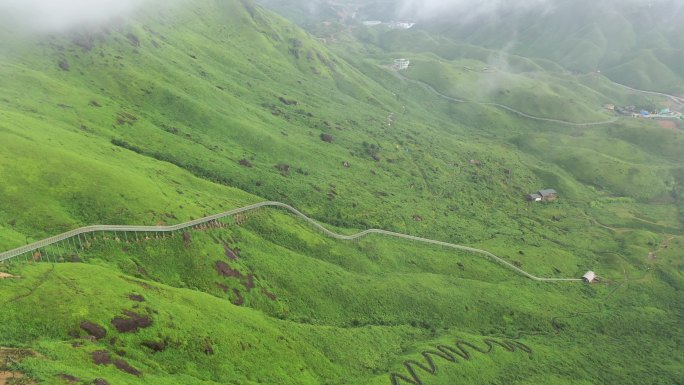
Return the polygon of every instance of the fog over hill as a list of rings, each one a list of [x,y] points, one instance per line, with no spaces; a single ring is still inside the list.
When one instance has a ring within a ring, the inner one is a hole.
[[[681,38],[684,34],[684,0],[630,0],[626,1],[608,0],[599,1],[579,0],[530,0],[511,2],[496,0],[477,1],[463,0],[405,0],[399,3],[384,1],[335,2],[325,1],[262,0],[263,4],[310,26],[317,20],[336,20],[341,7],[356,13],[354,18],[346,18],[344,23],[359,23],[364,20],[403,20],[417,22],[415,29],[451,39],[456,42],[486,47],[528,57],[549,59],[569,70],[581,73],[600,71],[616,81],[639,88],[677,93],[684,93],[684,42]]]

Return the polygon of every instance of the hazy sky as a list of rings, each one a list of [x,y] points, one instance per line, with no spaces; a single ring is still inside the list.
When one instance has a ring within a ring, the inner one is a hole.
[[[412,16],[418,18],[424,18],[433,16],[437,16],[446,12],[459,14],[464,19],[472,19],[479,16],[495,13],[502,10],[514,8],[518,10],[535,9],[539,9],[545,11],[551,9],[553,0],[401,0],[401,14],[406,17]]]
[[[0,0],[0,21],[8,22],[20,27],[42,32],[55,32],[68,29],[79,25],[105,22],[113,17],[123,15],[133,10],[147,0]]]

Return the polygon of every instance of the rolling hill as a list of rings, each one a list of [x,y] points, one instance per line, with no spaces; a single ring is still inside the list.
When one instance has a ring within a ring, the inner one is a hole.
[[[473,254],[374,235],[351,243],[330,239],[284,211],[264,209],[214,227],[201,227],[164,238],[129,239],[96,233],[82,249],[60,244],[51,264],[40,253],[0,264],[0,370],[24,375],[23,383],[170,384],[334,384],[569,383],[674,384],[684,375],[684,362],[675,352],[683,345],[681,292],[683,287],[684,139],[680,130],[663,129],[654,121],[622,118],[597,126],[575,126],[527,118],[490,103],[502,103],[536,116],[582,121],[610,118],[599,103],[664,103],[621,88],[600,77],[578,77],[538,55],[507,54],[498,84],[511,92],[473,95],[473,88],[489,74],[472,74],[463,67],[481,68],[501,51],[423,31],[358,30],[327,43],[249,0],[206,0],[151,5],[102,25],[85,24],[62,32],[27,34],[4,22],[0,29],[0,251],[82,226],[96,224],[169,225],[265,200],[288,202],[333,230],[347,234],[373,227],[486,249],[536,276],[580,278],[588,269],[599,273],[600,284],[534,282]],[[525,195],[545,188],[558,189],[560,200],[538,204],[525,202]],[[415,55],[413,67],[399,75],[387,66],[402,53]],[[569,98],[578,101],[571,109],[560,108]],[[463,96],[477,103],[453,102]]]

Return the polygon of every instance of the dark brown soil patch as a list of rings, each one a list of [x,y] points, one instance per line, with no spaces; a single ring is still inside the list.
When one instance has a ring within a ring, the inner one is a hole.
[[[239,163],[241,166],[251,168],[253,166],[251,162],[247,159],[241,159],[239,162]]]
[[[240,258],[239,257],[238,253],[239,253],[238,249],[232,250],[227,243],[223,243],[225,253],[226,257],[227,257],[232,260],[236,260]]]
[[[67,60],[65,59],[63,60],[61,60],[58,64],[59,68],[63,70],[64,71],[68,71],[70,70],[70,66]]]
[[[278,98],[280,102],[284,104],[289,106],[292,105],[298,105],[298,101],[294,100],[290,100],[285,98],[281,96],[281,97]]]
[[[226,277],[230,277],[241,278],[242,274],[238,271],[234,270],[225,262],[221,261],[217,261],[215,265],[217,272],[221,275]]]
[[[131,374],[135,376],[139,376],[143,373],[129,364],[125,361],[120,359],[114,361],[114,366],[120,370],[127,373]]]
[[[135,47],[140,47],[140,41],[138,37],[132,33],[127,34],[127,38],[130,44]]]
[[[263,288],[261,290],[262,294],[263,294],[268,298],[273,301],[277,300],[277,296],[274,294]]]
[[[134,279],[132,279],[129,277],[123,276],[119,277],[130,283],[136,284],[142,288],[147,290],[151,290],[159,292],[160,290],[157,288],[145,282]]]
[[[290,170],[291,166],[288,164],[280,163],[274,166],[283,176],[287,176],[290,174]]]
[[[130,300],[137,302],[144,302],[145,300],[145,299],[142,295],[134,294],[130,294],[129,297]]]
[[[225,285],[220,283],[216,283],[217,287],[221,289],[224,293],[226,293],[228,292],[230,288],[229,287]]]
[[[119,332],[129,332],[136,333],[139,329],[148,327],[152,325],[152,320],[147,316],[140,315],[136,313],[129,311],[125,311],[126,317],[117,317],[111,320],[113,327],[114,325]]]
[[[80,328],[87,332],[90,335],[94,336],[97,340],[104,338],[106,335],[106,329],[94,323],[88,321],[84,321],[80,323]]]
[[[99,350],[92,353],[92,359],[95,364],[100,365],[108,365],[112,363],[109,352],[105,350]]]
[[[100,378],[98,378],[93,381],[93,385],[110,385],[108,381],[104,379]]]
[[[244,298],[241,293],[238,289],[233,289],[233,293],[235,294],[236,298],[232,301],[231,302],[235,305],[240,306],[244,304]]]
[[[207,355],[213,355],[214,353],[213,345],[212,341],[208,338],[206,338],[203,342],[203,346],[202,351]]]
[[[244,282],[244,285],[247,290],[248,291],[249,291],[255,287],[254,279],[254,275],[253,274],[249,274]]]
[[[150,349],[154,352],[161,352],[165,350],[166,346],[165,342],[161,341],[143,341],[142,345]]]
[[[74,376],[66,374],[60,374],[57,376],[69,382],[70,383],[76,383],[81,381],[80,379]]]

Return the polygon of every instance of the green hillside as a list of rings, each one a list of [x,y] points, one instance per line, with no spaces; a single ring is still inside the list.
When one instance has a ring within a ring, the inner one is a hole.
[[[664,99],[630,93],[600,77],[573,76],[549,60],[514,55],[438,37],[427,31],[355,30],[327,43],[247,0],[203,0],[198,2],[149,6],[102,26],[83,25],[67,32],[28,35],[4,22],[0,31],[0,252],[88,224],[170,225],[266,200],[289,203],[338,233],[349,234],[368,228],[379,228],[485,249],[535,276],[577,279],[590,269],[599,273],[600,283],[536,282],[481,256],[378,235],[350,242],[332,240],[283,210],[264,209],[233,219],[226,227],[203,227],[152,240],[97,234],[79,251],[63,244],[52,249],[54,263],[24,256],[0,265],[0,371],[26,376],[6,384],[348,384],[559,383],[676,384],[684,375],[684,362],[676,352],[683,343],[681,292],[683,288],[684,138],[679,130],[663,129],[655,121],[623,118],[598,126],[576,126],[529,118],[491,104],[499,103],[538,117],[582,123],[613,118],[601,109],[602,103],[660,105]],[[527,202],[524,196],[545,188],[557,189],[560,200],[540,203]],[[412,57],[410,70],[398,74],[387,65],[403,53]],[[492,74],[463,69],[490,66],[492,57],[506,64]],[[486,93],[477,86],[494,79]],[[448,98],[467,98],[471,103],[457,103]]]
[[[513,53],[524,56],[549,59],[568,69],[585,73],[599,70],[615,81],[641,89],[682,94],[684,90],[684,75],[682,71],[681,60],[684,49],[681,38],[683,31],[680,21],[684,10],[680,2],[672,1],[641,2],[637,1],[605,1],[599,2],[559,0],[535,7],[508,8],[467,22],[452,23],[454,14],[443,14],[435,19],[423,20],[424,28],[475,45],[499,49],[508,46]]]

